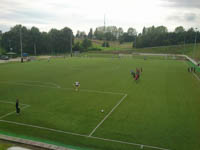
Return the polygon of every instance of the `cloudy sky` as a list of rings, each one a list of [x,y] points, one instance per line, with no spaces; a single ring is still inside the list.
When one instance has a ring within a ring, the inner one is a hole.
[[[43,31],[47,31],[52,28],[60,29],[66,26],[71,28],[75,34],[77,30],[85,31],[88,32],[91,27],[94,29],[99,26],[102,26],[104,22],[104,13],[106,16],[106,25],[114,25],[118,27],[122,27],[126,31],[130,27],[134,27],[139,33],[145,25],[147,27],[154,25],[157,26],[162,25],[166,26],[172,32],[176,26],[182,25],[187,29],[190,27],[196,27],[200,28],[200,0],[97,0],[29,0],[0,0],[0,30],[5,31],[9,30],[9,28],[17,24],[21,24],[29,28],[33,26],[37,27]]]

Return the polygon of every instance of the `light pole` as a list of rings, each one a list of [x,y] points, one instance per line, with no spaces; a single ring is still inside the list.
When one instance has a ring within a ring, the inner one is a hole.
[[[137,43],[136,45],[137,41],[137,35],[136,33],[135,40],[135,48],[137,48]]]
[[[9,48],[11,51],[11,40],[9,40]]]
[[[195,60],[195,54],[196,48],[197,36],[198,28],[195,28],[195,33],[196,31],[195,38],[195,43],[193,53],[193,57]]]
[[[21,26],[20,29],[20,40],[21,52],[21,63],[23,63],[23,52],[22,43],[22,39]]]
[[[34,51],[35,57],[37,55],[36,50],[36,44],[34,42]]]
[[[71,32],[70,37],[70,46],[71,58],[72,56],[72,31],[69,32]]]
[[[183,56],[185,53],[185,46],[186,42],[185,39],[186,41],[185,33],[184,31],[184,47]]]

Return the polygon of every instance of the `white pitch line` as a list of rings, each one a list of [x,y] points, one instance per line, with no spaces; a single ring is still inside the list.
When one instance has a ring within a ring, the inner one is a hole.
[[[48,88],[59,88],[57,87],[46,86],[40,85],[35,85],[22,83],[14,82],[4,81],[0,81],[2,83],[10,84],[17,85],[25,86],[34,87]]]
[[[100,91],[92,90],[84,89],[80,89],[80,91],[88,92],[92,92],[104,94],[110,94],[121,95],[125,95],[125,93],[113,92],[108,92]]]
[[[170,150],[168,149],[159,147],[147,145],[134,143],[130,142],[127,142],[115,140],[102,138],[91,136],[90,137],[90,138],[99,139],[100,140],[113,142],[118,143],[130,145],[139,146],[139,147],[143,146],[143,147],[156,149],[163,150]]]
[[[49,88],[53,88],[56,89],[54,88],[58,89],[69,90],[74,90],[74,88],[61,88],[48,86],[38,85],[33,85],[22,83],[13,82],[5,81],[0,81],[2,83],[10,84],[17,85],[25,86],[34,87]],[[124,95],[125,93],[110,92],[99,91],[93,90],[84,89],[80,89],[79,93],[80,92],[89,92],[94,93],[109,94]]]
[[[194,72],[193,74],[196,78],[199,82],[200,80],[200,79]]]
[[[30,127],[35,128],[46,130],[55,132],[59,133],[63,133],[77,136],[87,137],[87,135],[81,134],[71,132],[61,131],[63,130],[58,130],[50,128],[43,127],[39,126],[33,125],[22,123],[15,122],[11,121],[4,120],[0,120],[0,122],[3,122],[17,125]]]
[[[121,141],[109,139],[107,139],[91,136],[96,130],[109,116],[124,99],[126,98],[127,94],[122,93],[110,92],[99,91],[83,89],[79,91],[90,92],[96,93],[109,94],[116,94],[125,95],[122,98],[109,113],[97,126],[90,134],[89,136],[87,135],[81,134],[59,130],[48,128],[37,126],[26,124],[15,122],[3,120],[0,120],[0,122],[4,122],[12,124],[14,124],[18,125],[31,127],[36,128],[52,131],[60,133],[63,133],[72,135],[85,137],[90,138],[102,140],[107,141],[119,143],[131,145],[147,147],[155,149],[164,150],[170,150],[168,149],[152,146],[146,145],[134,143]],[[13,83],[5,81],[0,81],[1,82],[11,84],[26,86],[33,86],[45,88],[57,88],[59,87],[42,86],[38,85],[34,85],[19,83]],[[69,90],[74,90],[74,88],[60,88],[58,89]],[[31,106],[24,104],[22,105],[27,105],[26,108]],[[9,114],[4,117],[11,115],[10,112]],[[15,113],[16,111],[15,112],[11,112],[11,113]],[[0,119],[2,119],[1,116]],[[25,109],[24,107],[23,109]]]
[[[13,104],[17,104],[14,102],[10,101],[6,101],[0,100],[0,103]],[[30,106],[28,104],[24,104],[20,103],[20,105]]]
[[[60,88],[60,85],[57,84],[52,82],[48,82],[36,81],[25,80],[21,81],[17,81],[17,83],[29,82],[30,83],[39,83],[52,85],[58,88]]]
[[[200,79],[193,71],[192,73],[196,78],[196,79],[200,81]],[[185,63],[187,66],[189,65],[185,62]]]
[[[103,119],[92,131],[89,135],[90,138],[92,135],[103,122],[108,118],[111,114],[121,103],[127,96],[127,94],[125,94],[121,99],[112,109]]]
[[[141,144],[134,143],[130,142],[126,142],[122,141],[109,139],[101,138],[93,136],[88,137],[88,135],[80,134],[71,132],[61,131],[63,130],[58,130],[50,128],[43,127],[39,126],[33,125],[22,123],[15,122],[11,121],[4,120],[0,120],[0,122],[4,122],[6,123],[18,125],[23,126],[35,128],[46,130],[55,132],[59,133],[70,134],[68,135],[79,136],[89,138],[96,139],[104,141],[119,143],[124,144],[136,146],[141,146],[155,149],[164,150],[170,150],[168,149],[158,147],[152,146]]]
[[[17,112],[15,111],[8,113],[0,117],[0,119],[2,119],[15,113]],[[28,105],[23,107],[22,106],[21,110],[25,109],[31,106]]]

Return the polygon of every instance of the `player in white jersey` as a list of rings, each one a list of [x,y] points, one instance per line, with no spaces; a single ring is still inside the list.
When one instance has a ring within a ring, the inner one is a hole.
[[[80,87],[80,82],[76,81],[74,84],[75,89],[77,92]]]

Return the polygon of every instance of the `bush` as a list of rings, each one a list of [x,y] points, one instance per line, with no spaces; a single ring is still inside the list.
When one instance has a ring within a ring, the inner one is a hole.
[[[88,51],[101,51],[102,49],[98,47],[92,47],[88,48]]]
[[[109,43],[110,42],[104,41],[102,45],[102,47],[110,47]]]
[[[72,51],[78,51],[82,52],[83,50],[82,44],[79,42],[78,42],[74,44],[72,49],[74,50]]]
[[[92,44],[91,40],[85,39],[84,39],[81,45],[82,45],[82,46],[85,50],[89,50],[87,49],[92,46]]]

